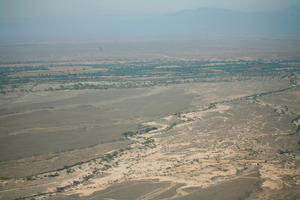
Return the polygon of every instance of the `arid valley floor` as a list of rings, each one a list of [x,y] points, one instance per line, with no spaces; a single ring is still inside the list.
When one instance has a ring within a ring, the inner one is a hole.
[[[269,59],[258,58],[253,52],[268,52],[268,50],[253,48],[252,57],[225,58],[209,59],[205,57],[197,59],[198,52],[192,57],[178,57],[175,52],[172,57],[156,57],[152,55],[129,59],[103,58],[97,61],[94,57],[87,60],[80,59],[42,58],[19,62],[2,59],[0,64],[1,80],[0,111],[0,199],[17,199],[21,200],[44,199],[58,200],[97,199],[118,200],[149,199],[183,199],[188,200],[209,199],[235,200],[274,199],[300,199],[300,60],[280,57]]]

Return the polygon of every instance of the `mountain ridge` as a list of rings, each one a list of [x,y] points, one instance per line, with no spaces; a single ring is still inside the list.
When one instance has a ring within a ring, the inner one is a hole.
[[[157,16],[129,15],[103,15],[92,17],[86,17],[55,19],[34,21],[26,19],[18,20],[0,20],[0,37],[2,40],[6,38],[22,38],[75,37],[132,37],[138,37],[142,36],[146,37],[175,36],[186,36],[202,34],[277,34],[300,33],[300,7],[291,7],[280,11],[272,12],[245,12],[226,9],[212,8],[201,8],[190,10],[184,10],[174,13]]]

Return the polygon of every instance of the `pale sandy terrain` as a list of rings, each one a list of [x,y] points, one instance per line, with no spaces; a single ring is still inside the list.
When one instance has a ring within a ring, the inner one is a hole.
[[[169,113],[165,112],[158,116],[140,119],[137,126],[127,131],[133,131],[133,135],[127,137],[121,136],[126,144],[122,147],[118,145],[93,159],[64,168],[23,178],[1,180],[0,199],[51,199],[105,199],[109,197],[113,199],[121,199],[130,193],[135,193],[134,188],[140,188],[134,183],[148,184],[149,189],[131,199],[196,199],[205,196],[209,199],[220,198],[212,195],[211,191],[224,193],[224,199],[236,198],[245,199],[297,199],[300,195],[299,145],[298,118],[300,113],[297,107],[299,103],[299,86],[290,86],[287,81],[267,80],[254,82],[248,81],[221,83],[198,83],[177,85],[185,95],[191,95],[190,106],[177,112]],[[93,102],[94,106],[116,105],[121,102],[132,101],[145,98],[144,103],[148,99],[172,91],[172,87],[158,87],[129,97],[125,95],[116,102],[112,101],[106,101]],[[241,192],[232,192],[237,196],[224,192],[236,188]],[[9,133],[15,135],[26,134],[25,130]],[[80,125],[75,126],[62,126],[61,128],[77,129]],[[93,147],[94,152],[102,145]],[[38,131],[32,128],[27,131]],[[86,127],[88,124],[80,124]]]

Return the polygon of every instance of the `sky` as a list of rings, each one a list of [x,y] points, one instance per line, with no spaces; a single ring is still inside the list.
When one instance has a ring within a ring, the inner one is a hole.
[[[97,16],[107,14],[165,14],[187,9],[206,8],[222,8],[243,11],[271,11],[283,9],[293,6],[300,6],[300,0],[0,0],[0,19],[39,19],[72,17],[93,16]]]

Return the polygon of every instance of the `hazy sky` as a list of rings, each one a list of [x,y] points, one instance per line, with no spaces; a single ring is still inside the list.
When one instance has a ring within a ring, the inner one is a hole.
[[[25,18],[41,19],[42,18],[55,18],[81,16],[93,16],[105,14],[139,14],[143,13],[150,14],[158,14],[174,12],[185,9],[192,9],[204,7],[219,8],[223,8],[247,11],[266,11],[283,9],[295,5],[300,7],[300,0],[0,0],[0,19]]]

